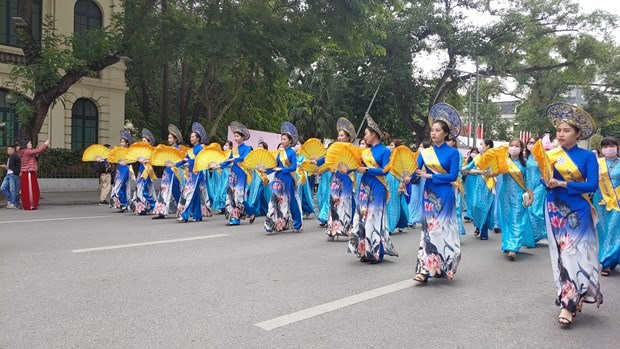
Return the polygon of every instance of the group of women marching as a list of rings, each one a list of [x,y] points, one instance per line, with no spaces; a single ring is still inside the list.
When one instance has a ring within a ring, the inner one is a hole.
[[[348,251],[369,264],[381,263],[385,256],[398,256],[391,234],[420,224],[421,231],[413,280],[424,283],[433,278],[455,278],[461,258],[461,236],[465,234],[463,216],[475,226],[474,237],[487,241],[490,229],[502,235],[501,249],[513,262],[523,247],[532,248],[542,239],[548,240],[557,292],[556,302],[561,308],[559,322],[568,326],[584,303],[602,304],[598,275],[609,275],[620,261],[620,232],[613,228],[620,223],[620,190],[619,141],[606,137],[601,144],[604,157],[598,160],[593,152],[577,147],[577,141],[587,139],[595,132],[592,118],[580,108],[564,103],[555,103],[548,107],[546,114],[555,127],[558,147],[554,148],[534,137],[525,144],[519,139],[510,140],[508,146],[494,147],[493,141],[485,139],[477,149],[472,149],[466,163],[456,145],[461,126],[460,116],[452,106],[441,103],[430,108],[430,143],[421,144],[418,149],[409,149],[396,139],[384,146],[387,136],[369,114],[362,138],[356,146],[357,129],[344,117],[336,123],[337,141],[314,152],[309,150],[312,139],[301,145],[295,125],[282,122],[280,145],[270,152],[264,142],[256,150],[243,143],[250,138],[250,131],[237,121],[230,124],[235,141],[221,148],[218,144],[208,144],[206,130],[198,123],[193,123],[189,147],[182,146],[183,136],[174,125],[169,125],[168,146],[181,154],[183,158],[165,158],[160,192],[155,196],[153,163],[145,156],[137,158],[137,171],[124,159],[113,159],[117,163],[112,203],[121,212],[132,211],[140,215],[153,214],[153,219],[162,219],[173,213],[179,222],[199,221],[215,212],[225,213],[228,225],[238,225],[247,218],[251,225],[258,215],[265,215],[264,230],[268,236],[287,230],[298,233],[303,230],[304,215],[315,214],[329,241],[348,239]],[[133,139],[128,131],[121,131],[120,148],[132,148]],[[144,129],[142,145],[157,149],[153,135]],[[317,182],[316,204],[309,184],[312,176]],[[226,156],[209,158],[206,168],[202,159],[212,153]],[[135,192],[131,191],[130,181],[135,181]]]

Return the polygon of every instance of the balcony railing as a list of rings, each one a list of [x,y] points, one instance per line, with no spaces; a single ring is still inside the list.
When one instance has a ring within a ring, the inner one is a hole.
[[[20,54],[5,52],[1,52],[0,50],[0,63],[11,64],[25,64],[26,62],[24,55]]]

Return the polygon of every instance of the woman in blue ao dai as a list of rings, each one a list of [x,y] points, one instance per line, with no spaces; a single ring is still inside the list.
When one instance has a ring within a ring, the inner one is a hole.
[[[295,152],[290,146],[298,141],[297,132],[293,125],[286,121],[281,127],[281,148],[276,158],[278,167],[271,170],[263,170],[260,172],[269,173],[275,173],[274,177],[270,184],[272,194],[269,203],[268,213],[265,220],[264,227],[267,235],[272,235],[278,232],[290,229],[292,228],[294,233],[299,233],[302,229],[303,220],[297,192],[296,178],[297,160]]]
[[[190,134],[190,141],[192,148],[188,150],[185,159],[177,164],[177,167],[183,167],[185,174],[185,183],[179,200],[178,211],[178,222],[188,222],[190,215],[194,221],[202,221],[203,216],[211,217],[211,209],[209,204],[203,171],[199,171],[198,173],[194,173],[193,169],[195,158],[203,148],[201,142],[201,134],[195,131]]]
[[[385,254],[393,256],[399,256],[394,247],[387,227],[386,212],[386,205],[389,194],[385,177],[385,167],[390,161],[390,150],[381,143],[383,133],[371,117],[367,115],[368,126],[365,130],[364,138],[368,147],[362,151],[362,159],[365,166],[358,167],[357,171],[362,174],[360,188],[356,200],[356,207],[348,247],[348,251],[355,254],[363,262],[374,264],[382,262]]]
[[[534,241],[537,242],[547,238],[547,235],[545,223],[545,207],[546,189],[540,180],[541,176],[541,172],[535,159],[531,154],[534,145],[538,139],[533,137],[528,140],[526,147],[527,160],[526,163],[526,184],[527,190],[532,192],[533,197],[532,204],[527,208],[532,230],[533,231],[527,235],[533,235]]]
[[[546,183],[547,197],[546,224],[554,279],[557,289],[556,304],[562,308],[558,320],[562,325],[570,325],[577,311],[581,310],[583,303],[601,304],[603,300],[599,283],[598,240],[592,213],[592,205],[587,196],[598,188],[599,171],[596,156],[591,151],[580,148],[577,144],[578,139],[588,139],[594,132],[594,125],[590,116],[584,111],[576,107],[563,103],[557,103],[547,107],[547,115],[556,128],[556,138],[561,146],[545,153],[553,167],[553,177]]]
[[[602,276],[609,276],[620,262],[620,170],[618,154],[618,148],[620,144],[616,138],[608,137],[603,139],[601,143],[603,158],[599,159],[599,188],[594,197],[594,202],[598,216],[598,221],[597,226],[599,245],[599,260],[603,269],[601,273]],[[601,194],[604,190],[606,195]]]
[[[424,193],[422,228],[416,270],[415,281],[426,283],[429,277],[452,279],[456,272],[461,258],[460,245],[460,235],[456,213],[456,188],[451,184],[457,180],[460,170],[459,151],[447,145],[446,140],[450,135],[450,128],[447,122],[436,119],[431,128],[432,147],[423,150],[418,157],[418,168],[415,174],[420,177],[426,178]]]
[[[111,194],[111,200],[114,207],[119,209],[119,213],[123,213],[127,211],[129,203],[131,188],[130,182],[135,176],[133,172],[132,166],[122,159],[116,166],[114,184]],[[122,129],[120,132],[121,137],[120,142],[120,147],[128,148],[132,142],[132,138],[128,131]]]
[[[249,190],[248,199],[249,204],[254,208],[256,216],[265,216],[268,211],[268,205],[271,195],[271,190],[269,186],[269,180],[266,174],[254,170],[252,179]],[[264,142],[258,142],[258,148],[268,150],[268,145]]]
[[[151,219],[164,219],[167,214],[175,214],[177,210],[177,206],[181,195],[181,175],[180,170],[176,168],[175,164],[170,162],[165,164],[165,168],[162,176],[159,195],[155,207],[154,213],[157,214]],[[174,134],[177,132],[170,132],[167,138],[168,144],[172,147],[179,149],[179,140],[180,134]]]
[[[502,250],[508,254],[508,258],[513,262],[516,258],[517,254],[522,246],[535,247],[528,211],[526,207],[532,202],[532,194],[526,187],[527,176],[526,171],[526,162],[523,156],[524,145],[519,139],[512,139],[509,144],[509,158],[507,159],[509,172],[501,175],[503,178],[502,185],[498,197],[499,210],[498,208],[500,227],[502,234]],[[523,199],[526,192],[527,194],[526,200]]]
[[[472,205],[472,217],[475,228],[474,237],[480,236],[480,240],[488,240],[488,231],[492,229],[495,221],[493,213],[494,209],[496,178],[483,176],[484,170],[475,167],[482,155],[477,155],[474,160],[464,167],[464,171],[468,176],[467,180],[474,180],[474,187],[472,192],[467,192],[467,195],[472,195],[471,199]],[[482,154],[488,149],[493,148],[494,143],[491,139],[487,139],[480,143],[481,154]]]
[[[386,208],[387,212],[387,219],[388,231],[392,234],[397,230],[400,232],[409,225],[409,211],[406,192],[411,191],[411,187],[407,188],[403,183],[401,186],[401,181],[389,172],[385,176],[390,194]],[[399,146],[403,145],[403,141],[399,139],[393,139],[389,145],[390,152],[392,152]]]
[[[222,168],[232,167],[227,181],[226,200],[226,209],[225,214],[228,221],[228,225],[239,225],[241,220],[249,216],[249,222],[253,224],[255,217],[254,207],[247,202],[247,195],[248,179],[251,179],[251,173],[240,166],[252,149],[243,142],[250,138],[249,130],[243,125],[237,122],[233,122],[230,126],[236,144],[233,148],[229,157],[230,158],[218,166]]]

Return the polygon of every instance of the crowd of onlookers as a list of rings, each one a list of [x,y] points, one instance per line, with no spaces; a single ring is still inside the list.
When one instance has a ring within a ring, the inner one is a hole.
[[[34,148],[30,140],[23,140],[7,147],[7,152],[8,158],[6,164],[1,164],[0,167],[6,171],[1,187],[2,193],[8,202],[6,207],[9,209],[15,209],[34,210],[38,208],[40,193],[37,178],[38,163],[37,162],[37,156],[49,146],[49,139],[41,146]]]

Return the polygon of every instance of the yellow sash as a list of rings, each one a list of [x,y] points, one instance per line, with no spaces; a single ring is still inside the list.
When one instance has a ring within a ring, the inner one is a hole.
[[[598,159],[599,167],[599,188],[603,197],[599,205],[605,205],[607,211],[615,210],[620,211],[619,201],[620,195],[620,185],[614,190],[605,158]]]
[[[493,192],[494,188],[496,184],[496,178],[494,177],[489,177],[483,176],[485,182],[489,190]],[[477,166],[481,158],[481,154],[480,154],[473,158],[473,160],[475,165]],[[480,168],[478,169],[483,170],[485,169],[480,169]]]
[[[559,147],[554,149],[547,152],[549,158],[553,167],[558,171],[565,181],[570,182],[584,182],[585,180],[583,176],[576,165],[562,147]],[[582,194],[582,195],[587,202],[593,207],[588,195],[586,193]]]
[[[366,148],[362,150],[362,160],[366,166],[366,167],[371,168],[381,168],[374,158],[372,154],[371,148]],[[386,181],[385,176],[377,176],[376,178],[382,183],[385,188],[389,199],[389,189]]]
[[[153,167],[149,164],[144,164],[144,169],[141,175],[142,180],[143,179],[145,179],[150,176],[151,180],[155,180],[157,178],[154,172]]]
[[[423,149],[421,153],[424,161],[425,166],[435,173],[443,174],[447,174],[447,172],[441,165],[435,151],[433,147],[428,147],[430,148]],[[460,178],[457,175],[457,180],[451,184],[460,191],[462,195],[466,195],[465,194],[464,188]]]
[[[283,166],[284,167],[288,167],[291,165],[290,161],[289,161],[286,153],[286,149],[280,149],[279,152],[278,157],[277,155],[276,160],[279,159]],[[296,186],[297,184],[297,173],[295,172],[291,172],[290,174],[293,179],[295,183]]]
[[[523,173],[510,157],[507,160],[508,168],[509,168],[508,172],[511,176],[524,191],[527,191],[525,184],[525,181]]]

